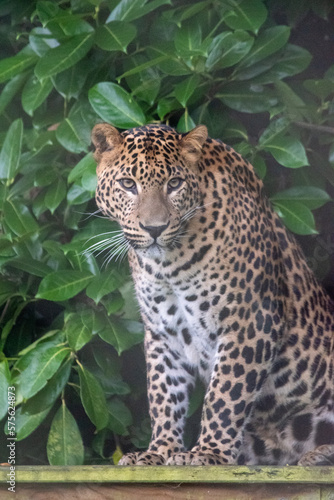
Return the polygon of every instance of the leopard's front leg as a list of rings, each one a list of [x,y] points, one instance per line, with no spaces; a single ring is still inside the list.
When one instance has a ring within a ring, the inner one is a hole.
[[[201,431],[196,446],[190,451],[175,454],[167,460],[168,465],[212,465],[235,464],[242,442],[243,432],[251,412],[254,401],[268,375],[269,367],[275,355],[274,344],[270,338],[270,334],[265,338],[260,334],[254,339],[253,348],[245,342],[240,343],[241,336],[230,327],[225,328],[225,334],[218,344],[214,367],[205,397],[201,422]]]
[[[145,349],[147,369],[147,379],[149,406],[152,432],[151,440],[147,451],[132,453],[123,457],[118,465],[164,465],[169,457],[184,450],[183,433],[188,406],[189,394],[195,384],[195,374],[182,357],[182,349],[171,349],[166,340],[154,340],[150,331],[146,331]]]

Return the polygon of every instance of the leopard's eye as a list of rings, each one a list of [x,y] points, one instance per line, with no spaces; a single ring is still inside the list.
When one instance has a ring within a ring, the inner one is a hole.
[[[184,181],[180,178],[178,177],[174,177],[168,181],[167,188],[168,186],[168,192],[174,191],[180,188]]]
[[[136,186],[136,184],[134,180],[129,178],[123,178],[118,181],[123,188],[129,191],[135,192],[137,191]]]

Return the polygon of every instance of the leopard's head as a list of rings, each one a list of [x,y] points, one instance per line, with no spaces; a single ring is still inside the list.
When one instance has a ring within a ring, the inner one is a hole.
[[[175,247],[179,242],[188,219],[192,217],[201,204],[201,193],[198,180],[198,164],[201,158],[202,147],[207,138],[207,128],[200,125],[187,134],[180,134],[170,127],[162,125],[150,125],[128,130],[121,133],[110,125],[103,123],[95,126],[92,133],[92,140],[95,147],[95,158],[97,162],[98,187],[96,193],[97,204],[103,213],[119,223],[128,243],[136,250],[151,248],[162,250]]]

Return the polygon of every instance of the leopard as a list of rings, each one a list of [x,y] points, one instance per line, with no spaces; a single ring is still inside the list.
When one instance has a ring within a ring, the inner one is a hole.
[[[148,449],[124,454],[118,465],[282,465],[334,465],[334,303],[311,270],[295,236],[288,231],[266,195],[264,185],[249,162],[231,147],[219,140],[210,138],[206,126],[199,125],[187,132],[179,132],[168,125],[157,123],[144,125],[121,131],[107,123],[97,123],[93,129],[92,138],[97,169],[96,204],[105,217],[118,223],[128,250],[129,265],[144,327],[144,349],[147,372],[147,394],[152,433]],[[199,378],[204,383],[205,392],[197,441],[188,450],[184,443],[184,432],[191,394]]]

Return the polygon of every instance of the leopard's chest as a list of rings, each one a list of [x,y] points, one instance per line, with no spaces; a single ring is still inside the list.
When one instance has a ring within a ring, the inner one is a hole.
[[[217,339],[216,334],[218,327],[213,310],[201,308],[201,294],[203,290],[198,287],[199,278],[188,279],[187,283],[171,284],[164,280],[152,281],[141,275],[141,280],[137,280],[136,287],[137,295],[146,326],[172,351],[184,358],[185,363],[195,368],[203,380],[208,381],[213,369],[217,346]]]

